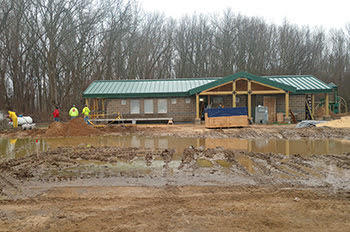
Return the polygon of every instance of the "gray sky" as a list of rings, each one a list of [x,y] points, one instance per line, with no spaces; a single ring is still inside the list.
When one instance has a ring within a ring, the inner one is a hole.
[[[350,23],[350,0],[265,0],[181,0],[175,0],[171,1],[167,0],[139,0],[145,11],[156,11],[163,12],[168,16],[179,18],[185,14],[206,13],[221,12],[230,7],[234,13],[250,16],[258,16],[263,18],[269,23],[281,24],[285,18],[291,23],[302,25],[308,25],[312,27],[317,26],[321,26],[326,29],[333,28],[342,28],[346,23]]]

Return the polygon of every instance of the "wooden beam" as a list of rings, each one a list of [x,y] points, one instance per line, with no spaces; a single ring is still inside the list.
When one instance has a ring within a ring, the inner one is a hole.
[[[311,108],[312,112],[312,115],[316,114],[315,113],[315,96],[316,95],[312,94],[312,110]]]
[[[232,93],[232,91],[219,91],[221,92],[217,91],[219,92],[202,92],[198,95],[231,95]]]
[[[251,82],[249,79],[248,84],[248,118],[251,118]]]
[[[252,91],[252,94],[257,94],[255,95],[262,94],[260,95],[267,94],[278,94],[285,93],[285,91],[281,90],[263,90],[259,91]]]
[[[236,91],[236,94],[239,95],[243,95],[248,94],[248,91]]]
[[[196,119],[199,119],[199,94],[196,94]]]
[[[287,90],[285,93],[285,117],[288,118],[289,118],[289,93]]]
[[[232,86],[233,91],[232,94],[232,107],[236,107],[236,83],[237,82],[233,81]]]
[[[325,96],[325,116],[329,116],[329,95],[328,92]]]

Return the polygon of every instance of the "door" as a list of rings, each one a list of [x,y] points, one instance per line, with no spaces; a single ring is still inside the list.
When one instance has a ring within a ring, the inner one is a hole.
[[[276,97],[264,97],[264,106],[267,107],[268,107],[268,121],[271,122],[275,122],[276,116]]]

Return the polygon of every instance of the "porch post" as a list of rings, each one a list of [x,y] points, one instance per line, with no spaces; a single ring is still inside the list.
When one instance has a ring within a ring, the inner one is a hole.
[[[102,114],[105,114],[105,99],[102,99]],[[105,116],[107,115],[103,115],[103,118],[107,117]]]
[[[312,110],[312,115],[316,114],[315,113],[315,96],[316,95],[312,94],[312,98],[311,103],[312,101],[311,106],[312,104],[311,108],[312,106],[311,112]]]
[[[251,82],[252,81],[248,80],[248,100],[247,98],[248,102],[248,118],[251,119]]]
[[[199,95],[197,92],[196,97],[196,115],[195,122],[196,124],[200,124],[199,109]]]
[[[290,122],[289,111],[289,93],[287,90],[285,93],[285,116],[284,121],[286,122]]]
[[[325,113],[324,120],[330,120],[329,107],[329,95],[327,92],[325,95]]]
[[[232,86],[233,91],[232,92],[232,107],[236,107],[236,81],[233,81]]]

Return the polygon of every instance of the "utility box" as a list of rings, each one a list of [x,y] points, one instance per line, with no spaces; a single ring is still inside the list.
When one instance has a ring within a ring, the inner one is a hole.
[[[255,123],[261,123],[265,124],[268,123],[268,107],[262,106],[257,106],[255,109]]]

